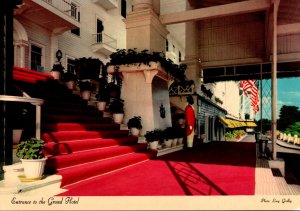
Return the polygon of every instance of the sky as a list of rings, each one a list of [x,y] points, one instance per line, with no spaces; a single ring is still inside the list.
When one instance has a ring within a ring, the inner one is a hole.
[[[293,78],[279,78],[277,81],[277,115],[279,118],[279,113],[282,106],[284,105],[293,106],[297,106],[300,110],[300,77],[297,77]],[[268,97],[263,97],[262,101],[269,105],[263,109],[263,117],[264,118],[268,118],[269,120],[271,116],[270,111],[271,113],[271,107],[270,109],[271,103],[271,97],[270,93],[268,94],[267,95]],[[270,87],[271,85],[271,80],[264,80],[263,83],[263,87]],[[258,114],[256,115],[256,119],[260,119],[260,115],[258,111]],[[264,114],[265,113],[270,113],[266,115],[264,115]],[[266,96],[266,94],[263,94],[263,96]]]
[[[289,105],[298,106],[296,107],[300,108],[300,79],[299,77],[297,78],[292,78],[278,79],[278,84],[277,88],[278,94],[278,107],[280,107],[283,105]]]

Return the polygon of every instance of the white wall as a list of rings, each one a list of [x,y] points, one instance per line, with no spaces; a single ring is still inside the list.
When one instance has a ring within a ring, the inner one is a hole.
[[[52,65],[48,59],[46,59],[50,57],[50,40],[51,32],[47,30],[44,28],[32,23],[29,21],[25,19],[16,17],[16,18],[22,25],[25,29],[27,33],[28,39],[28,45],[25,49],[25,67],[30,69],[30,46],[31,44],[35,44],[43,48],[43,53],[42,66],[44,66],[46,72],[50,70],[52,66]]]
[[[240,105],[239,86],[239,82],[231,81],[227,81],[225,82],[220,82],[216,83],[212,90],[215,96],[222,100],[223,102],[223,104],[222,105],[218,104],[219,105],[226,110],[227,110],[228,114],[232,115],[238,118],[239,117]]]
[[[104,9],[96,3],[91,2],[93,1],[80,0],[76,0],[80,6],[80,36],[77,36],[69,32],[69,31],[59,36],[59,49],[61,49],[64,54],[75,58],[84,57],[88,57],[99,58],[102,62],[106,63],[109,59],[107,57],[99,53],[93,53],[91,50],[91,46],[93,43],[93,34],[96,34],[96,21],[98,17],[103,23],[104,29],[104,33],[116,39],[117,39],[117,49],[121,49],[126,48],[126,34],[125,25],[123,21],[120,10],[121,10],[120,0],[118,2],[118,8],[107,10]],[[130,1],[127,5],[127,8],[131,8]]]

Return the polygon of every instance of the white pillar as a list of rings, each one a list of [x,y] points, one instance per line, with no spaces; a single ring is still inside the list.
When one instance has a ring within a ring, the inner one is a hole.
[[[27,41],[19,40],[20,41],[15,41],[14,44],[14,65],[21,67],[25,67],[25,49],[28,45],[28,42]]]
[[[19,63],[20,61],[19,66],[21,67],[25,67],[25,47],[26,47],[24,44],[20,46],[20,58]]]
[[[272,132],[273,152],[273,160],[277,160],[276,138],[277,122],[277,16],[279,4],[280,0],[274,0],[273,7],[273,51],[272,70]]]
[[[152,0],[133,0],[133,11],[139,11],[147,9],[152,8]]]

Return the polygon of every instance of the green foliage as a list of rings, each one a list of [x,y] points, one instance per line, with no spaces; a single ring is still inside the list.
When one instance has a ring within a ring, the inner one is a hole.
[[[116,98],[116,100],[115,98],[111,104],[110,103],[109,109],[111,113],[124,113],[124,100],[120,98]]]
[[[61,73],[62,75],[64,72],[64,68],[60,63],[58,64],[54,64],[52,68],[52,71],[57,71]]]
[[[245,115],[245,119],[248,120],[250,119],[250,114],[246,113]]]
[[[232,140],[234,137],[232,133],[230,132],[226,132],[225,135],[225,139],[228,140]]]
[[[243,130],[232,130],[234,131],[227,132],[225,133],[225,137],[226,141],[237,141],[240,137],[241,136],[246,134],[247,133]]]
[[[85,82],[81,81],[79,83],[79,87],[81,91],[91,91],[95,88],[92,83],[88,81],[83,81]]]
[[[42,151],[42,150],[44,147],[44,141],[40,139],[32,138],[26,140],[21,142],[18,146],[16,150],[16,156],[21,159],[40,159],[45,157],[45,156]]]
[[[134,127],[138,129],[142,129],[141,118],[140,116],[134,116],[133,118],[129,119],[129,121],[127,123],[128,128],[134,128]]]
[[[161,141],[163,139],[162,136],[162,131],[157,129],[150,131],[148,131],[146,132],[145,137],[147,142]]]
[[[163,134],[163,138],[168,139],[172,139],[176,138],[175,132],[174,128],[170,127],[168,127],[163,131],[162,136]]]
[[[291,134],[292,136],[297,135],[299,138],[300,136],[300,122],[295,122],[295,123],[289,126],[285,131],[286,134]]]
[[[257,124],[257,128],[259,131],[262,125],[262,133],[265,134],[267,133],[267,131],[271,130],[271,120],[267,119],[262,119],[262,121],[260,120],[254,122]]]
[[[77,76],[74,74],[68,71],[68,72],[63,73],[62,77],[62,81],[66,82],[70,81],[74,81],[77,82]]]
[[[172,60],[168,59],[166,59],[165,54],[162,52],[155,52],[149,53],[149,51],[148,50],[144,50],[140,52],[137,52],[136,49],[121,49],[116,52],[112,53],[110,56],[110,62],[106,65],[117,65],[115,66],[126,64],[132,64],[136,63],[148,65],[151,61],[155,62],[159,62],[166,72],[176,78],[180,81],[184,81],[185,79],[185,73],[187,66],[188,65],[183,64],[179,65],[175,64]]]
[[[103,75],[103,70],[104,72],[105,68],[103,68],[103,63],[97,58],[87,58],[83,57],[81,58],[75,59],[75,71],[77,75],[80,80],[87,79],[92,79],[96,80],[100,78],[99,77],[101,69],[102,68],[102,73]]]
[[[299,108],[295,106],[291,106],[283,105],[280,110],[279,118],[278,123],[278,129],[283,131],[288,127],[296,122],[300,121],[300,113]]]

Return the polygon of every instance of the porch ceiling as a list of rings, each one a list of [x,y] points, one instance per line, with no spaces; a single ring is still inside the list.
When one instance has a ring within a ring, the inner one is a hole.
[[[31,0],[23,0],[23,5],[15,10],[15,14],[14,14],[16,17],[25,18],[36,24],[41,26],[47,29],[52,32],[53,31],[58,30],[58,29],[63,31],[73,29],[79,26],[79,23],[67,14],[67,12],[63,12],[59,10],[50,4],[45,2],[46,1],[38,1],[38,2]]]
[[[239,81],[237,80],[252,79],[271,78],[271,60],[272,54],[270,45],[271,35],[266,32],[264,36],[266,47],[265,45],[266,50],[264,59],[260,57],[261,61],[253,62],[242,64],[243,63],[228,65],[225,64],[217,66],[213,66],[202,64],[203,72],[202,76],[205,83],[230,80]],[[283,36],[293,34],[300,34],[300,0],[280,0],[278,11],[277,23],[278,27],[278,36]],[[289,57],[287,53],[285,59],[280,58],[278,62],[277,76],[278,78],[293,77],[300,77],[300,58],[296,52],[291,52],[289,53],[294,56]],[[189,3],[196,9],[213,7],[218,6],[223,7],[225,10],[227,4],[236,3],[247,2],[251,1],[245,0],[189,0]],[[273,22],[267,23],[269,10],[267,7],[262,13],[255,13],[261,17],[267,29]],[[200,19],[196,21],[200,24],[206,21],[206,19]],[[252,1],[252,3],[260,4],[260,2]],[[212,16],[209,18],[211,19],[218,18]],[[253,13],[256,11],[249,11],[249,13]],[[229,17],[231,14],[227,14]],[[272,2],[270,1],[270,6]]]

